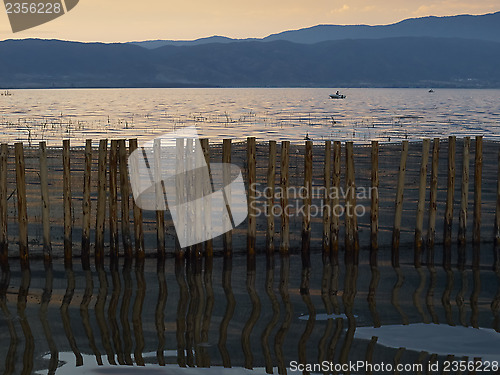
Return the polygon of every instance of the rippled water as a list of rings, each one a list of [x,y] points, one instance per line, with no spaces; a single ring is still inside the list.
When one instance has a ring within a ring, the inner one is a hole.
[[[424,89],[344,89],[345,100],[329,100],[330,89],[75,89],[71,90],[11,90],[11,96],[0,96],[0,130],[3,142],[23,141],[35,143],[43,139],[55,145],[61,138],[71,138],[76,146],[86,139],[137,137],[144,140],[179,127],[197,125],[202,136],[209,137],[215,141],[225,138],[241,139],[251,135],[261,139],[301,141],[307,136],[313,140],[334,139],[367,142],[372,140],[389,141],[451,135],[463,136],[483,135],[487,138],[498,138],[500,134],[500,90],[475,90],[437,89],[433,94]]]

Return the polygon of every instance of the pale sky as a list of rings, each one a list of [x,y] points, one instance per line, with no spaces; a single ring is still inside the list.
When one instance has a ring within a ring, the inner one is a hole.
[[[82,41],[123,42],[138,40],[165,39],[186,40],[215,35],[221,35],[234,38],[263,37],[273,33],[321,24],[367,24],[372,25],[393,23],[408,18],[432,15],[439,16],[462,14],[482,14],[500,11],[500,0],[305,0],[185,0],[181,1],[165,0],[80,0],[79,4],[67,14],[46,24],[16,34],[12,33],[4,7],[0,3],[0,40],[26,38],[60,39]]]

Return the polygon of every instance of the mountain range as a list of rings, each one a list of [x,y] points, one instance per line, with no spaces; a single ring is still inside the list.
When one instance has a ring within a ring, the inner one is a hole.
[[[478,16],[428,17],[403,21],[393,25],[379,26],[346,26],[324,25],[271,35],[263,39],[234,40],[222,37],[213,37],[189,41],[153,41],[105,44],[33,39],[0,41],[0,88],[101,87],[470,87],[477,88],[500,88],[500,12]]]

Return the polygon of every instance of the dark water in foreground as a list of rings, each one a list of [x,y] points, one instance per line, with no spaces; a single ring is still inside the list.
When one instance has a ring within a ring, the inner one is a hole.
[[[322,260],[321,253],[311,254],[311,268],[303,269],[300,255],[266,257],[260,255],[253,261],[243,256],[185,261],[148,259],[143,263],[112,265],[84,270],[78,260],[70,269],[58,260],[46,268],[42,262],[31,262],[31,271],[21,271],[17,262],[11,260],[10,270],[2,272],[0,292],[0,370],[5,374],[136,374],[140,373],[197,374],[236,374],[293,373],[293,362],[313,364],[325,361],[338,364],[365,360],[375,364],[424,364],[439,361],[441,374],[444,361],[481,358],[482,363],[500,361],[500,271],[493,271],[494,253],[489,246],[481,249],[481,260],[472,266],[472,249],[451,250],[449,261],[442,262],[442,249],[436,249],[434,265],[428,263],[417,269],[413,264],[412,248],[402,250],[400,267],[392,268],[389,251],[380,250],[377,265],[368,263],[368,253],[362,251],[360,265],[334,265]],[[367,373],[362,370],[349,373]]]

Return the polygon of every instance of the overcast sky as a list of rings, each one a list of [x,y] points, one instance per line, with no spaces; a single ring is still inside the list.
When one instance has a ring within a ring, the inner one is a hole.
[[[4,7],[0,4],[0,40],[15,38],[52,38],[82,41],[124,42],[136,40],[165,39],[184,40],[216,35],[221,35],[235,38],[262,37],[278,32],[321,24],[367,24],[372,25],[394,23],[406,18],[434,15],[439,16],[462,14],[480,14],[500,11],[500,0],[333,0],[171,0],[80,0],[79,4],[68,14],[48,23],[26,31],[12,34]]]

